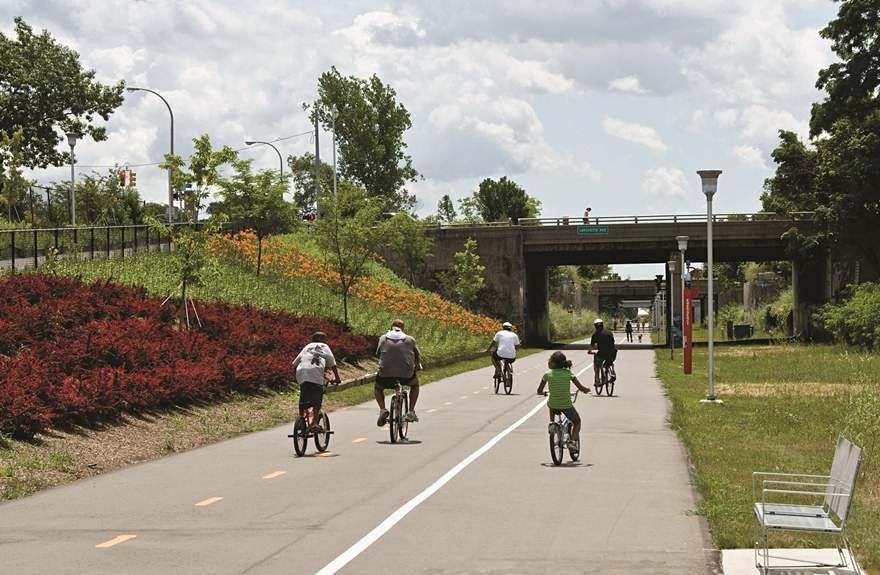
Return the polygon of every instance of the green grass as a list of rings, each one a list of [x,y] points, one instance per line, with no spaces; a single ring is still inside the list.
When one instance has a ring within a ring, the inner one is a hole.
[[[220,300],[336,320],[342,320],[342,297],[330,289],[312,282],[261,275],[237,265],[216,261],[210,265],[203,277],[203,285],[194,289],[192,294],[196,299]],[[79,277],[86,281],[109,279],[132,285],[143,285],[150,293],[163,297],[176,292],[177,285],[172,260],[163,254],[143,252],[123,260],[115,258],[90,260],[58,259],[53,268],[56,273]],[[408,332],[416,338],[427,363],[484,349],[489,338],[449,326],[437,321],[414,317],[403,316]],[[377,305],[352,297],[349,301],[349,317],[352,329],[358,333],[377,335],[385,332],[396,315]]]
[[[865,459],[854,501],[850,535],[861,563],[872,573],[880,572],[880,429],[880,356],[831,346],[774,345],[770,346],[715,349],[716,391],[725,404],[716,406],[698,403],[707,393],[706,349],[694,349],[694,374],[683,376],[678,352],[672,361],[665,350],[656,351],[657,372],[667,388],[673,407],[671,422],[688,447],[703,498],[701,511],[709,521],[716,543],[722,548],[751,548],[753,544],[751,473],[759,470],[828,474],[837,436],[842,433],[865,449]],[[830,546],[830,539],[809,535],[779,534],[770,541],[779,546],[808,547]]]

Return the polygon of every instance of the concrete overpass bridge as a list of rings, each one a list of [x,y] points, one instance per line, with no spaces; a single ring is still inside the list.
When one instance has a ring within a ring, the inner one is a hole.
[[[429,272],[450,270],[453,264],[453,255],[460,251],[468,238],[476,238],[481,261],[486,267],[487,286],[497,294],[494,312],[497,317],[508,318],[523,327],[527,340],[535,343],[549,339],[547,267],[563,265],[601,264],[665,263],[680,259],[675,236],[688,235],[687,259],[705,262],[707,253],[706,219],[704,215],[658,215],[591,218],[590,225],[583,225],[580,218],[553,218],[521,219],[516,225],[507,222],[475,225],[446,225],[428,229],[434,240],[434,255],[428,262]],[[714,261],[768,261],[791,260],[783,235],[794,227],[808,233],[814,226],[811,213],[792,217],[764,213],[749,214],[720,214],[713,216]],[[827,298],[825,277],[827,256],[811,260],[794,260],[795,325],[802,329],[808,319],[804,305],[823,302]],[[671,281],[673,271],[666,265],[667,288],[676,299],[678,281]]]

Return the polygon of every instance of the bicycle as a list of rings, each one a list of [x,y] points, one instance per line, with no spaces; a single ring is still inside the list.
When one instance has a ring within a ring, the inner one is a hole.
[[[567,418],[561,410],[554,410],[553,420],[550,423],[548,428],[551,457],[555,466],[562,465],[565,449],[567,446],[570,457],[573,462],[578,461],[579,455],[579,440],[576,442],[570,439],[574,423]],[[578,394],[578,390],[570,394],[573,404],[575,404]]]
[[[600,369],[598,382],[593,383],[596,391],[596,395],[600,396],[602,393],[603,388],[607,396],[612,397],[616,380],[616,374],[614,368],[613,361],[605,360],[601,368]],[[592,356],[592,351],[588,353]]]
[[[498,394],[502,381],[505,393],[509,395],[512,391],[513,375],[513,366],[511,361],[505,358],[501,358],[502,368],[501,373],[496,372],[493,376],[495,394]]]
[[[328,414],[324,411],[321,412],[320,421],[315,421],[315,407],[307,407],[302,415],[298,415],[294,423],[292,433],[287,436],[292,439],[296,456],[300,457],[304,455],[308,444],[308,439],[314,438],[314,443],[317,451],[323,453],[329,448],[330,436],[334,433],[331,428]],[[324,385],[326,390],[329,382]]]
[[[389,420],[390,436],[391,442],[406,441],[408,430],[408,422],[405,416],[409,410],[409,396],[404,384],[400,379],[397,379],[395,391],[391,397],[390,402]]]

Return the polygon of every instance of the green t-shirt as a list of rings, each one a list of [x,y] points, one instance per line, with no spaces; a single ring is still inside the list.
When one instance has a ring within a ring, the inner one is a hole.
[[[544,374],[542,379],[548,383],[549,390],[548,407],[554,409],[566,409],[572,407],[570,392],[571,381],[574,376],[569,369],[550,369]]]

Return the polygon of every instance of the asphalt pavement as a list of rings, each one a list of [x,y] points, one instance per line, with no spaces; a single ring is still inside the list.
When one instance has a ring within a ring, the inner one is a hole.
[[[618,377],[614,397],[579,396],[576,406],[584,422],[580,462],[552,466],[549,450],[545,398],[534,395],[550,351],[518,359],[512,396],[493,394],[490,366],[423,386],[418,408],[421,421],[410,426],[410,442],[391,445],[387,428],[376,427],[377,408],[372,402],[333,412],[330,451],[319,457],[310,443],[307,457],[295,458],[286,425],[139,465],[0,505],[0,572],[14,574],[172,574],[423,573],[427,574],[492,573],[716,573],[717,557],[703,519],[695,514],[697,506],[684,448],[667,424],[668,403],[654,374],[652,350],[623,349],[616,364]],[[591,358],[582,350],[567,351],[582,382],[592,384]]]

